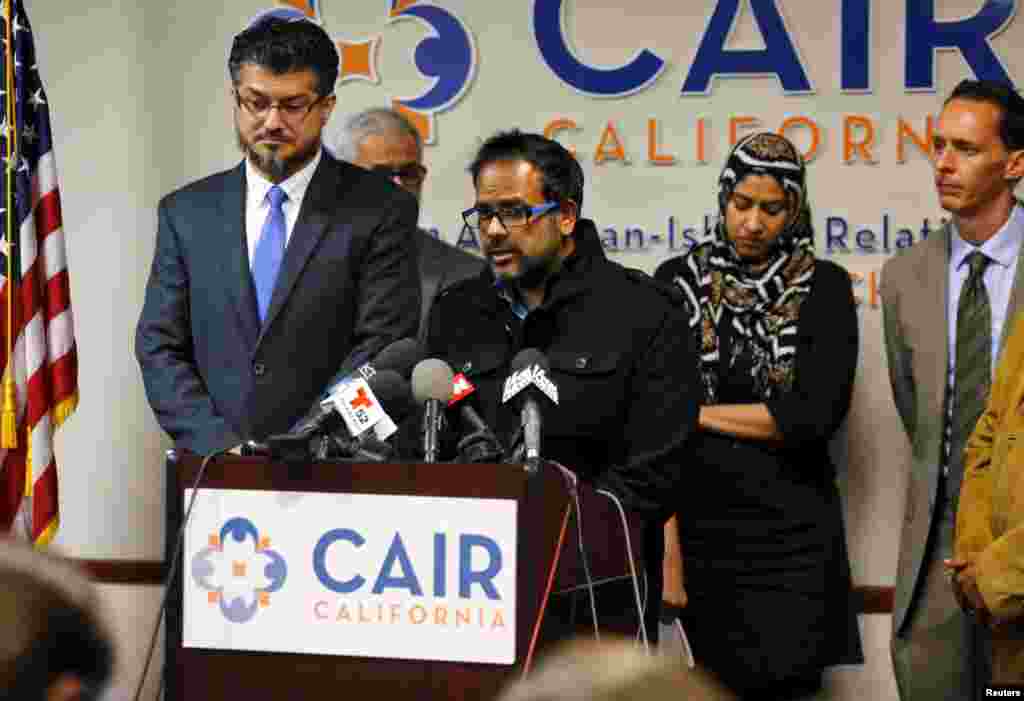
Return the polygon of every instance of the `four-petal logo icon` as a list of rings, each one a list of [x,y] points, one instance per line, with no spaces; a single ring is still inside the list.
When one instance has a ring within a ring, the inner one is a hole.
[[[209,605],[217,605],[226,619],[234,623],[243,623],[252,619],[260,607],[269,606],[271,594],[281,589],[287,577],[287,566],[281,555],[270,548],[270,539],[261,536],[252,522],[244,518],[232,518],[225,523],[218,534],[211,534],[208,545],[193,556],[191,564],[191,573],[194,582],[206,592]]]

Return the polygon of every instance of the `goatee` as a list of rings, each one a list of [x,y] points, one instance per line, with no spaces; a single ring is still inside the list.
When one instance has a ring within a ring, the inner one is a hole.
[[[304,151],[298,151],[287,157],[282,157],[279,153],[281,144],[268,144],[258,145],[245,140],[236,124],[236,136],[238,147],[260,172],[264,174],[271,182],[278,183],[282,181],[299,170],[315,156],[320,144],[314,143]]]

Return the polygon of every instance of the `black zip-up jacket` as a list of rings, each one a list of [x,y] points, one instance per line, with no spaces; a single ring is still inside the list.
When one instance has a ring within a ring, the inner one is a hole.
[[[549,282],[544,302],[521,321],[497,290],[490,270],[448,288],[435,302],[429,321],[428,355],[446,360],[456,372],[464,372],[477,389],[469,399],[506,445],[519,426],[520,416],[511,406],[501,404],[503,384],[509,373],[510,360],[523,348],[537,348],[548,357],[560,404],[545,406],[543,455],[575,470],[580,477],[615,492],[631,510],[662,516],[673,510],[672,498],[684,467],[683,444],[696,427],[700,390],[694,344],[679,291],[607,259],[592,221],[581,219],[575,230],[576,248]],[[452,434],[462,431],[454,413],[449,424]]]

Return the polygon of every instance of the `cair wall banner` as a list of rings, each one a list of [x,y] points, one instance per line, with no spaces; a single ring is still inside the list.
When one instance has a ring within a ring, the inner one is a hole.
[[[517,505],[514,500],[200,489],[185,533],[183,647],[507,664],[515,663]],[[185,509],[194,492],[186,490]]]
[[[842,471],[854,577],[862,584],[892,584],[902,514],[903,476],[908,446],[891,399],[882,337],[878,274],[886,258],[923,239],[942,222],[930,168],[931,135],[945,95],[963,78],[1015,79],[1024,74],[1024,25],[1017,0],[686,0],[630,0],[518,0],[503,3],[462,0],[398,0],[367,2],[320,0],[308,6],[339,45],[341,61],[337,109],[324,137],[330,145],[345,114],[373,106],[396,106],[410,114],[427,138],[425,160],[429,169],[420,222],[448,241],[474,250],[477,242],[461,233],[460,212],[473,203],[473,189],[466,168],[482,138],[509,127],[546,133],[574,150],[587,176],[583,214],[595,220],[609,254],[626,265],[652,272],[660,261],[683,253],[710,230],[717,214],[716,180],[731,143],[754,130],[781,131],[806,154],[818,256],[844,266],[853,278],[861,316],[860,367],[851,415],[833,449]]]

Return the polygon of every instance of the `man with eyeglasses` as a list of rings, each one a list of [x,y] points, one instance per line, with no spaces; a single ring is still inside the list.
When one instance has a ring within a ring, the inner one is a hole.
[[[435,302],[429,319],[428,351],[467,375],[477,389],[473,396],[485,420],[508,445],[520,425],[520,414],[501,399],[511,360],[523,349],[534,348],[546,355],[560,402],[544,407],[542,457],[563,463],[581,477],[617,495],[627,507],[650,520],[646,552],[651,569],[649,603],[660,597],[661,532],[685,460],[680,452],[696,425],[699,391],[696,356],[681,293],[606,258],[594,222],[581,218],[584,183],[582,167],[561,144],[538,135],[511,131],[495,135],[482,144],[470,168],[476,193],[475,205],[463,213],[465,224],[478,236],[488,267],[479,275],[451,286]],[[599,621],[631,616],[636,609],[628,586],[614,593],[600,594]],[[573,625],[572,602],[553,602],[546,615],[566,632]],[[452,434],[463,435],[469,432],[452,416]],[[648,620],[648,633],[654,633],[656,616]]]
[[[336,153],[343,159],[391,179],[393,183],[406,189],[419,200],[427,172],[423,162],[423,148],[421,135],[408,120],[395,110],[384,108],[372,108],[353,115],[346,119],[341,130]],[[424,339],[430,307],[438,294],[450,285],[462,279],[477,275],[484,268],[481,259],[444,242],[421,228],[414,237],[421,285],[421,308],[419,338]]]
[[[179,447],[204,455],[287,430],[315,401],[348,358],[368,359],[388,343],[415,333],[419,310],[419,286],[411,241],[418,212],[417,201],[406,192],[321,150],[321,133],[336,103],[333,91],[339,68],[338,52],[325,30],[296,11],[281,8],[262,14],[234,39],[228,64],[237,140],[245,158],[238,166],[189,185],[163,198],[159,207],[156,249],[136,337],[136,350],[149,400],[159,421]]]

